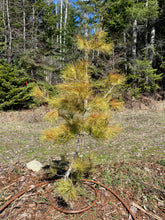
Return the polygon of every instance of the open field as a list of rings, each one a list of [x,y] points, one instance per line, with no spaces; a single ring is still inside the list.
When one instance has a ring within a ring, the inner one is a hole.
[[[161,102],[156,104],[152,108],[145,110],[124,110],[120,112],[114,112],[113,114],[115,123],[119,124],[123,131],[118,136],[113,138],[106,144],[95,142],[89,138],[86,139],[84,152],[92,151],[96,153],[98,159],[108,160],[116,162],[117,161],[126,160],[132,158],[140,160],[141,159],[149,158],[153,161],[162,160],[165,153],[165,103]],[[29,160],[36,159],[43,162],[55,157],[59,156],[67,151],[68,156],[73,154],[75,147],[71,145],[67,146],[61,146],[54,148],[52,143],[44,142],[41,137],[43,130],[50,126],[43,118],[47,110],[44,108],[40,108],[40,109],[16,112],[0,112],[0,159],[1,163],[20,161],[28,162]]]
[[[155,102],[149,108],[141,109],[126,109],[120,112],[113,112],[114,122],[120,125],[122,131],[118,136],[113,138],[107,143],[98,143],[88,137],[86,138],[85,147],[82,154],[86,154],[91,151],[95,153],[95,164],[91,178],[105,184],[115,190],[127,203],[130,208],[133,202],[143,208],[146,212],[150,212],[150,215],[138,210],[136,216],[138,220],[145,219],[165,219],[165,134],[165,102]],[[47,163],[52,159],[64,154],[70,159],[75,151],[75,147],[71,145],[67,146],[61,146],[54,148],[52,143],[43,142],[41,138],[41,134],[44,129],[50,126],[43,118],[47,110],[45,107],[40,109],[17,112],[0,112],[0,119],[0,185],[2,180],[9,181],[11,185],[11,175],[14,176],[13,181],[19,177],[23,178],[27,181],[27,185],[36,181],[35,176],[26,171],[24,167],[18,163],[23,162],[27,162],[36,159],[43,163]],[[66,215],[55,211],[50,207],[43,213],[42,207],[48,207],[48,202],[39,202],[42,197],[38,194],[32,194],[32,198],[27,201],[29,205],[21,209],[23,213],[31,213],[34,200],[37,207],[37,212],[45,219],[90,219],[128,219],[128,214],[123,208],[116,204],[120,203],[110,196],[107,196],[102,188],[99,195],[102,203],[98,202],[96,207],[93,207],[90,211],[77,215]],[[0,215],[0,219],[13,219],[21,212],[11,206],[5,212]],[[8,196],[15,192],[16,188],[13,188],[8,191],[0,192],[0,208],[4,201],[2,195]],[[36,211],[31,214],[36,219],[43,219],[35,216]],[[10,218],[5,218],[10,214]]]

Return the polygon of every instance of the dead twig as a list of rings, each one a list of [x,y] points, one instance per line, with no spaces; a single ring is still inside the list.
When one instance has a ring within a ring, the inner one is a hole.
[[[5,190],[13,185],[19,181],[21,179],[18,179],[18,180],[2,188],[0,192],[4,191]]]
[[[136,215],[137,209],[136,207],[132,205],[130,209],[134,214],[135,215]],[[130,213],[129,215],[129,219],[127,220],[132,220],[133,219]]]
[[[162,218],[144,209],[140,206],[137,204],[133,202],[132,205],[133,206],[145,213],[150,216],[158,220],[164,220]]]

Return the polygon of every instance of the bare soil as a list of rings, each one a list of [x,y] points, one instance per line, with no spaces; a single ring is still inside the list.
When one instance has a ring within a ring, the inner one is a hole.
[[[0,207],[16,195],[31,186],[32,189],[17,198],[0,213],[0,219],[14,219],[18,220],[23,219],[45,219],[49,220],[56,219],[87,219],[91,220],[98,219],[117,219],[124,220],[129,218],[129,213],[119,200],[113,195],[102,187],[97,187],[99,195],[96,205],[87,211],[79,214],[65,214],[53,208],[48,199],[49,192],[52,186],[54,186],[55,180],[48,184],[34,188],[34,185],[44,181],[40,175],[32,171],[27,169],[24,163],[17,162],[13,164],[0,165]],[[146,210],[146,213],[138,209],[136,210],[135,215],[138,220],[147,219],[157,219],[151,216],[156,216],[163,220],[165,217],[165,206],[164,202],[165,196],[165,192],[160,188],[155,187],[155,185],[147,181],[143,184],[143,188],[138,187],[139,182],[135,182],[128,187],[128,185],[124,186],[124,184],[121,186],[117,185],[109,186],[114,191],[123,198],[127,205],[131,208],[133,202]],[[85,189],[84,183],[82,186],[85,190],[85,193],[79,196],[77,201],[70,203],[59,202],[59,199],[52,190],[51,196],[57,206],[66,210],[80,210],[90,205],[95,198],[93,192],[89,189]],[[156,177],[161,177],[162,185],[163,183],[164,169],[162,165],[145,162],[145,164],[141,163],[137,163],[136,165],[141,169],[145,168],[153,172],[152,175]],[[98,165],[94,168],[98,171],[93,176],[96,181],[103,183],[102,173],[104,172],[105,166]],[[123,163],[115,163],[113,167],[109,166],[110,172],[112,176],[117,172],[113,170],[118,170],[123,167]],[[129,176],[129,169],[123,170],[125,175]],[[136,164],[125,164],[125,165],[134,166]],[[147,198],[148,197],[152,197],[152,201]],[[146,198],[141,195],[146,194]],[[108,167],[106,164],[106,170]]]

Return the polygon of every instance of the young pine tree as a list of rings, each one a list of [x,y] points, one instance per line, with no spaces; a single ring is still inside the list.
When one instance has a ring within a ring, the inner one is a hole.
[[[158,83],[160,79],[161,81],[162,75],[163,74],[157,74],[157,69],[154,69],[150,60],[145,56],[140,60],[138,59],[134,60],[134,61],[133,65],[130,65],[130,70],[131,72],[132,73],[127,76],[127,80],[131,83],[127,85],[131,93],[131,95],[137,97],[143,94],[152,94],[158,90],[159,86]],[[132,74],[133,73],[135,74]]]
[[[80,139],[84,136],[89,135],[96,139],[108,139],[118,131],[118,127],[113,127],[111,122],[110,105],[116,105],[115,101],[110,103],[113,94],[113,90],[117,85],[122,83],[124,79],[120,74],[110,74],[98,80],[92,80],[91,73],[92,69],[90,63],[89,54],[93,51],[98,51],[101,53],[110,53],[113,46],[111,44],[107,44],[105,40],[105,33],[103,32],[98,33],[89,40],[84,39],[80,36],[77,37],[77,46],[79,50],[84,51],[84,59],[78,61],[74,64],[72,63],[67,65],[65,69],[62,73],[63,82],[57,86],[58,90],[58,96],[50,98],[45,96],[37,87],[35,91],[35,96],[46,99],[53,110],[45,116],[50,120],[58,122],[56,127],[46,130],[44,134],[44,139],[58,143],[65,143],[71,139],[75,139],[76,151],[74,158],[75,161],[79,151]],[[68,183],[66,184],[71,186],[69,177],[72,170],[75,166],[74,161],[70,166],[65,175],[64,179]],[[65,193],[64,186],[60,186],[63,190],[63,196]],[[59,117],[63,120],[56,121]]]

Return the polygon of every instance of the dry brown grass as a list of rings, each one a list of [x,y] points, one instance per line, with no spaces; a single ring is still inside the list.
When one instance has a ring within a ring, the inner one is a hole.
[[[165,152],[165,101],[152,101],[150,105],[144,107],[146,108],[142,108],[123,109],[122,111],[113,113],[114,123],[119,124],[122,128],[122,132],[116,137],[109,141],[111,142],[105,144],[93,141],[90,137],[86,137],[86,146],[83,153],[85,153],[91,150],[95,152],[99,158],[109,157],[111,160],[133,158],[146,158],[153,157],[151,159],[162,158]],[[52,148],[52,143],[44,142],[41,139],[42,130],[50,126],[43,118],[48,110],[46,107],[42,107],[34,110],[20,111],[0,112],[0,161],[3,163],[10,161],[22,160],[27,161],[36,158],[42,161],[48,160],[51,157],[55,157],[60,155],[67,151],[71,156],[75,149],[74,146],[69,146],[69,151],[64,145],[56,148]]]

